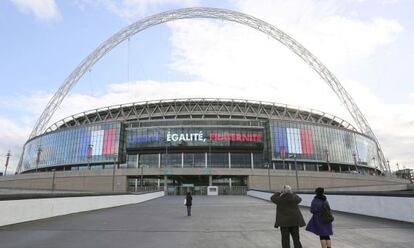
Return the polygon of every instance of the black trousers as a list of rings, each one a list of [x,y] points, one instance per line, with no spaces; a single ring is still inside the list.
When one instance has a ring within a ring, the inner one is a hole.
[[[293,226],[295,227],[280,227],[282,243],[282,248],[290,248],[290,236],[291,234],[292,238],[294,244],[294,248],[302,248],[302,246],[300,242],[299,231],[299,227],[297,226]]]
[[[187,216],[191,216],[191,206],[187,206]]]

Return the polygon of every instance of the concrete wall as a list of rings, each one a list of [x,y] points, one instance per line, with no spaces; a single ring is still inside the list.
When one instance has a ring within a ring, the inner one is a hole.
[[[94,171],[62,171],[56,172],[53,180],[53,172],[48,172],[24,174],[0,177],[0,188],[28,189],[55,190],[83,191],[96,192],[127,192],[127,178],[122,170],[115,170],[115,176],[113,176],[113,170],[98,170]],[[114,190],[111,189],[114,181]]]
[[[344,195],[334,195],[328,194],[327,196],[332,210],[377,217],[402,221],[414,223],[414,197],[394,197],[388,196]],[[270,201],[271,193],[256,191],[248,191],[247,195]],[[300,205],[310,207],[314,194],[297,194],[303,199]]]
[[[9,201],[0,201],[0,211],[3,215],[0,219],[0,226],[41,219],[81,212],[132,204],[138,203],[164,196],[164,192],[157,192],[138,195],[123,195],[103,196],[81,197],[46,198],[42,199],[13,200]]]
[[[300,171],[298,174],[299,187],[301,191],[307,190],[312,191],[317,187],[323,187],[326,189],[335,189],[335,191],[339,191],[343,190],[350,191],[381,191],[400,190],[407,189],[407,185],[408,181],[392,177],[376,176],[354,174],[338,173],[320,172]],[[286,184],[291,186],[295,190],[297,190],[296,176],[294,171],[270,170],[270,190],[269,187],[269,177],[265,171],[260,174],[259,173],[255,173],[249,177],[249,188],[253,189],[271,191],[278,191]]]
[[[334,188],[337,192],[341,188],[353,187],[353,190],[396,190],[403,189],[409,181],[395,178],[379,176],[359,175],[339,173],[301,171],[298,173],[300,190],[312,190],[319,186],[326,188]],[[113,170],[107,170],[75,171],[60,171],[55,173],[54,190],[84,191],[95,192],[112,192]],[[261,169],[257,169],[253,170],[249,169],[189,168],[144,168],[143,173],[145,175],[164,177],[165,175],[169,176],[176,175],[204,175],[248,176],[248,185],[250,189],[269,190],[267,170]],[[0,188],[35,189],[52,190],[53,172],[44,172],[0,177]],[[283,185],[288,184],[292,186],[295,190],[296,182],[295,172],[282,170],[270,170],[271,186],[271,190],[279,190]],[[127,176],[139,176],[141,171],[134,168],[132,169],[119,169],[115,170],[114,183],[114,192],[127,192]]]

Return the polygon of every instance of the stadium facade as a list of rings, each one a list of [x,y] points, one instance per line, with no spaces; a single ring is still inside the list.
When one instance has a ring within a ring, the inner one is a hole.
[[[346,173],[377,174],[381,173],[376,164],[378,160],[378,148],[376,142],[369,137],[360,133],[349,123],[337,117],[313,110],[308,111],[287,106],[270,103],[228,99],[183,99],[181,100],[165,100],[127,104],[92,110],[66,118],[54,124],[43,134],[30,139],[24,146],[22,173],[58,170],[100,170],[116,168],[167,168],[173,170],[177,168],[219,168],[256,170],[268,168],[274,169],[342,172]]]

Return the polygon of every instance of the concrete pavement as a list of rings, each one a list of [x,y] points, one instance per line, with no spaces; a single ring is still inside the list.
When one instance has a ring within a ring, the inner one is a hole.
[[[4,248],[19,247],[47,248],[92,247],[107,247],[116,248],[131,247],[156,248],[167,247],[172,248],[242,247],[281,247],[279,230],[273,228],[275,213],[275,206],[271,203],[245,196],[222,196],[216,197],[194,196],[193,216],[187,217],[185,208],[183,204],[183,196],[168,196],[143,203],[58,217],[8,226],[0,227],[0,247]],[[333,247],[384,248],[409,248],[414,247],[414,224],[405,223],[342,213],[335,213]],[[301,239],[303,247],[314,248],[320,247],[318,237],[301,228]],[[306,221],[311,217],[308,208],[302,208],[302,212]]]

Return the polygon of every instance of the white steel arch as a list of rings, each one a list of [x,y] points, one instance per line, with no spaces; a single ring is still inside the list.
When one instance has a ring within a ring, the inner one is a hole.
[[[45,129],[51,118],[60,104],[68,93],[83,75],[101,58],[108,52],[125,40],[134,35],[146,29],[156,25],[180,19],[205,18],[219,19],[237,23],[250,27],[268,35],[284,45],[310,65],[331,88],[345,106],[358,126],[361,132],[373,138],[377,143],[379,154],[381,170],[388,170],[384,155],[377,139],[366,119],[349,94],[343,87],[335,76],[324,66],[320,60],[293,38],[271,24],[249,15],[235,11],[223,9],[215,8],[195,7],[197,8],[186,8],[168,11],[153,15],[142,19],[126,27],[113,35],[105,41],[82,61],[66,79],[51,99],[34,126],[30,136],[32,138],[42,133]]]

